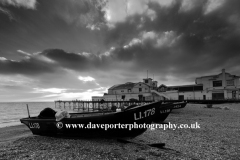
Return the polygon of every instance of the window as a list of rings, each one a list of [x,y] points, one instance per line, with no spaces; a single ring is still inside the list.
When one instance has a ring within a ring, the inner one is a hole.
[[[212,98],[213,100],[218,99],[224,99],[224,93],[212,93]]]
[[[124,92],[124,90],[121,90],[121,92]]]
[[[194,86],[194,91],[202,91],[203,90],[203,86]]]
[[[234,86],[234,80],[227,80],[227,86]]]
[[[179,95],[178,99],[180,100],[184,100],[184,95]]]
[[[142,92],[142,88],[139,88],[139,92]]]
[[[141,84],[138,85],[141,86]]]
[[[213,81],[213,87],[218,87],[222,86],[222,81],[220,80],[218,81]]]
[[[128,89],[128,92],[131,92],[131,89]]]
[[[194,91],[193,86],[188,86],[190,87],[179,87],[179,91],[183,91],[181,92],[188,91]]]
[[[145,83],[148,83],[148,80],[145,80]]]
[[[167,91],[171,91],[175,90],[178,91],[179,89],[179,87],[169,87],[168,86]]]
[[[181,92],[188,91],[202,91],[203,90],[203,86],[186,86],[184,87],[179,87],[179,91],[183,91]]]

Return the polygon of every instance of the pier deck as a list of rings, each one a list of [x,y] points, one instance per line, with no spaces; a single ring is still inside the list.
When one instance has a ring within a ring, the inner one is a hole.
[[[152,103],[154,101],[83,101],[79,100],[67,101],[57,100],[59,101],[55,101],[55,108],[67,109],[74,110],[78,112],[85,112],[104,111],[109,111],[113,107],[119,108],[129,106],[134,104],[139,105],[143,105],[148,103]],[[185,99],[183,100],[160,100],[164,103],[171,103],[184,102],[198,104],[213,104],[232,103],[240,103],[240,100],[238,99],[229,99],[209,100],[203,100],[189,99]]]

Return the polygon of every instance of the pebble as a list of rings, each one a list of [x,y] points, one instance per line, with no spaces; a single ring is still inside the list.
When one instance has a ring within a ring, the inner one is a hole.
[[[173,111],[169,116],[166,121],[177,124],[189,124],[198,122],[202,128],[198,129],[179,129],[173,130],[169,129],[165,130],[159,128],[154,130],[148,130],[141,135],[131,140],[139,144],[127,143],[121,143],[114,139],[103,139],[97,138],[91,139],[71,138],[67,139],[41,136],[33,136],[21,138],[7,145],[0,146],[0,160],[11,159],[32,159],[37,160],[48,159],[52,160],[61,159],[80,159],[93,160],[97,159],[134,160],[177,159],[237,159],[240,155],[240,131],[239,104],[231,105],[227,106],[229,110],[221,109],[206,108],[196,104],[188,104],[185,108]],[[149,143],[161,143],[166,143],[165,148],[161,149],[148,146]]]

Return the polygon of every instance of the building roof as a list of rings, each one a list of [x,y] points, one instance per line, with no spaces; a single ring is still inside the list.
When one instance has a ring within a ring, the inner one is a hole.
[[[184,85],[172,86],[167,86],[168,88],[179,87],[186,87],[199,86],[203,86],[203,84],[192,84],[188,85]]]
[[[115,85],[108,89],[111,89],[109,90],[123,89],[131,89],[136,85],[140,83],[141,83],[149,87],[150,87],[148,84],[141,82],[136,83],[128,82],[124,84]]]
[[[168,87],[166,85],[162,84],[158,87],[158,88],[163,87],[161,86],[166,87]]]
[[[136,83],[128,82],[124,84],[115,85],[108,89],[129,89],[133,88]]]
[[[211,75],[206,76],[196,77],[196,79],[201,78],[212,77],[219,76],[223,73],[219,73],[221,74]],[[240,78],[240,76],[232,75],[229,73],[225,72],[225,74],[227,74],[233,77]]]
[[[122,84],[117,84],[115,85],[114,85],[108,89],[112,89]]]

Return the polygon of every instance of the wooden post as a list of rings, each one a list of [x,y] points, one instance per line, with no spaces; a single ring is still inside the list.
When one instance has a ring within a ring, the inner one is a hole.
[[[89,113],[89,102],[87,103],[88,107],[87,105],[88,111]]]
[[[29,107],[28,109],[28,104],[26,104],[27,106],[28,116],[30,119]]]

